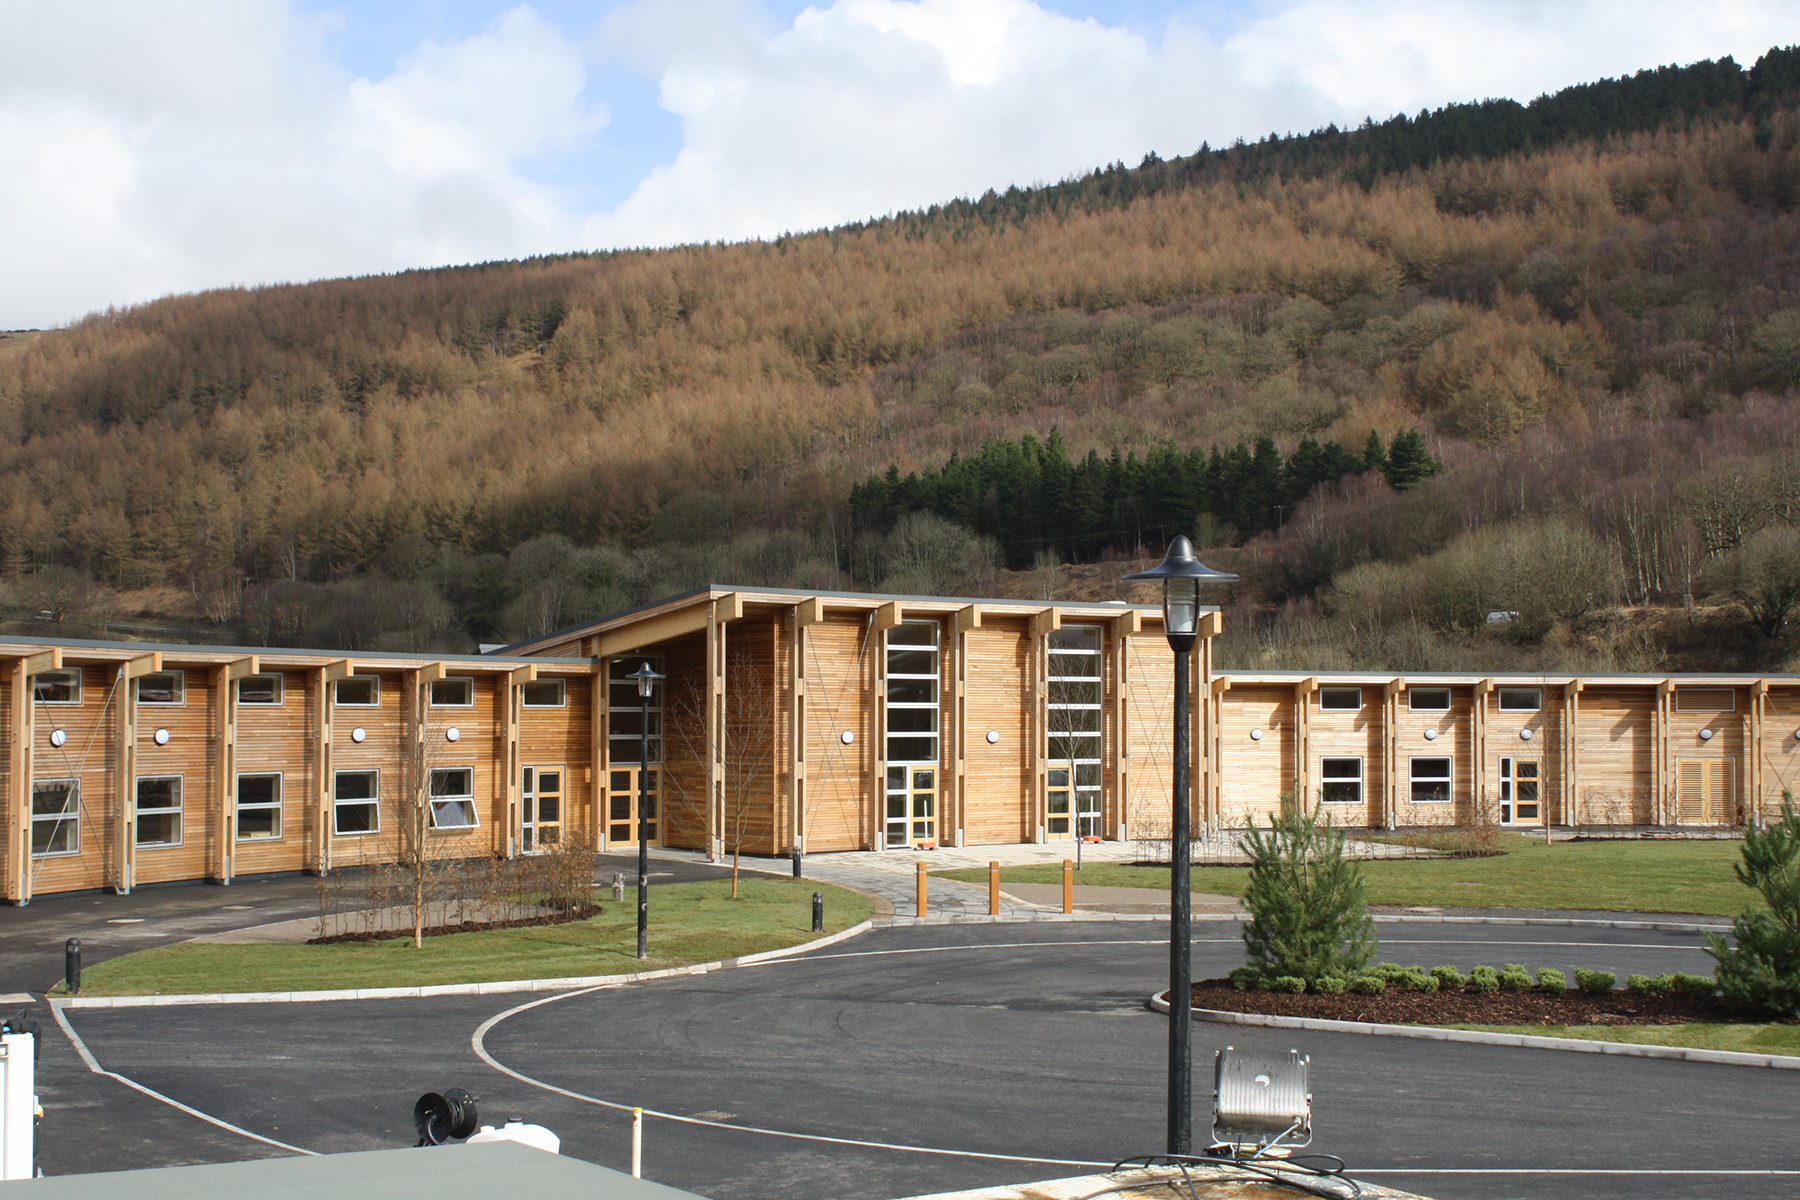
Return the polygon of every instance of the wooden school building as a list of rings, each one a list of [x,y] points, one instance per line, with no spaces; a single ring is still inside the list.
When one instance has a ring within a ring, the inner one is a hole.
[[[0,638],[0,894],[13,904],[54,892],[391,862],[419,838],[433,857],[517,856],[573,840],[611,851],[637,845],[640,812],[650,841],[716,855],[899,849],[1098,838],[1155,841],[1168,833],[1173,663],[1155,607],[708,587],[486,655],[436,656]],[[1198,829],[1236,827],[1300,794],[1345,825],[1390,828],[1489,820],[1511,826],[1727,828],[1776,809],[1800,762],[1800,677],[1488,676],[1212,671],[1217,612],[1205,617],[1192,680],[1194,817]],[[646,663],[664,678],[645,699],[630,675]]]

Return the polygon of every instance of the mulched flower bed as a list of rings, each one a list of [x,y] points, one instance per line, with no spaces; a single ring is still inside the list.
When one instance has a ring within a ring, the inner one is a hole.
[[[554,925],[589,919],[602,911],[598,904],[578,907],[562,913],[489,922],[469,921],[451,925],[429,926],[422,931],[425,938],[449,934]],[[308,939],[306,945],[322,945],[355,942],[371,942],[401,938],[411,939],[414,935],[411,928],[390,930],[352,932]]]
[[[1380,995],[1295,994],[1270,991],[1239,991],[1227,978],[1195,982],[1192,992],[1194,1007],[1258,1014],[1394,1024],[1582,1025],[1634,1024],[1659,1025],[1699,1022],[1767,1021],[1767,1017],[1746,1014],[1720,997],[1698,997],[1678,994],[1640,995],[1622,989],[1595,995],[1574,990],[1559,996],[1536,991],[1478,993],[1471,986],[1460,991],[1428,993],[1400,989],[1393,985]]]

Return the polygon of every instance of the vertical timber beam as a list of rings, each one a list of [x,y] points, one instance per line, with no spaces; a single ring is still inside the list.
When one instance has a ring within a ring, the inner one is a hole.
[[[1110,669],[1105,671],[1111,682],[1105,701],[1111,714],[1110,740],[1103,739],[1102,748],[1103,756],[1112,766],[1114,805],[1113,820],[1110,827],[1116,840],[1128,840],[1130,825],[1129,684],[1131,667],[1129,655],[1130,639],[1141,630],[1141,611],[1132,609],[1107,624]],[[1207,781],[1203,775],[1199,781],[1203,790]],[[1204,746],[1201,758],[1206,759]]]
[[[1574,679],[1564,686],[1564,716],[1565,736],[1563,740],[1564,780],[1563,803],[1561,813],[1562,823],[1572,828],[1580,824],[1580,722],[1579,717],[1580,697],[1584,687],[1583,681]]]
[[[1654,792],[1653,819],[1659,825],[1669,825],[1670,807],[1668,793],[1672,775],[1671,751],[1669,727],[1674,683],[1672,679],[1665,678],[1658,684],[1655,715],[1653,788]]]
[[[1231,687],[1230,676],[1216,676],[1211,679],[1207,692],[1202,695],[1210,726],[1207,731],[1205,754],[1207,778],[1201,798],[1201,811],[1207,823],[1203,833],[1217,833],[1224,828],[1223,804],[1224,754],[1222,733],[1224,697]],[[1210,642],[1201,641],[1202,653],[1206,658],[1204,669],[1210,674],[1211,651]]]
[[[1294,787],[1296,802],[1305,807],[1312,807],[1312,783],[1309,770],[1311,759],[1310,730],[1312,705],[1311,698],[1321,686],[1317,677],[1309,677],[1296,684],[1294,694],[1295,747],[1294,752]]]
[[[870,713],[870,759],[872,770],[872,797],[873,831],[870,848],[877,851],[886,851],[887,764],[886,760],[887,730],[887,662],[885,632],[901,623],[903,615],[899,602],[889,602],[871,610],[869,639],[872,677]]]
[[[18,905],[28,904],[31,898],[32,826],[31,798],[34,773],[35,705],[30,676],[43,671],[62,669],[61,647],[16,659],[11,665],[8,732],[8,781],[1,824],[5,827],[8,839],[3,857],[6,868],[4,898]]]
[[[161,670],[161,653],[153,653],[128,660],[120,665],[118,676],[117,756],[115,762],[115,852],[114,889],[119,895],[129,894],[135,882],[137,739],[137,709],[135,679]]]
[[[217,826],[219,839],[213,870],[218,883],[229,885],[235,874],[236,817],[238,800],[237,775],[238,708],[236,682],[259,671],[259,656],[253,655],[215,667],[210,673],[219,731],[215,760],[218,788]]]
[[[1488,740],[1487,725],[1488,697],[1494,690],[1494,681],[1490,677],[1474,684],[1471,707],[1472,785],[1471,797],[1472,801],[1471,823],[1477,824],[1486,823],[1490,808],[1487,802],[1488,774]],[[1492,810],[1497,821],[1498,810],[1496,806]]]
[[[955,733],[955,742],[952,772],[955,801],[954,831],[956,847],[965,846],[967,828],[967,748],[970,735],[967,700],[969,653],[969,631],[980,628],[982,614],[979,606],[969,605],[957,610],[951,625],[955,654],[952,723]]]
[[[1214,693],[1214,641],[1222,631],[1222,615],[1217,609],[1200,614],[1197,624],[1198,669],[1191,672],[1190,712],[1192,724],[1189,732],[1190,758],[1189,764],[1190,778],[1201,781],[1195,810],[1190,812],[1190,829],[1197,818],[1203,839],[1222,829],[1222,779],[1217,771],[1222,693]]]
[[[348,660],[337,660],[312,671],[314,696],[312,709],[313,777],[307,815],[312,837],[309,849],[312,869],[323,875],[331,869],[332,840],[335,822],[334,809],[333,725],[335,708],[335,683],[353,673],[353,664]]]
[[[806,830],[805,812],[807,785],[807,695],[806,650],[808,627],[823,619],[823,605],[818,597],[810,597],[796,604],[790,612],[788,678],[789,685],[788,772],[790,781],[789,854],[803,854]]]
[[[1049,633],[1060,629],[1060,610],[1051,606],[1032,616],[1030,627],[1029,679],[1031,735],[1032,739],[1032,789],[1031,812],[1036,831],[1034,840],[1039,843],[1047,842],[1047,784],[1049,723],[1048,662]]]
[[[1769,693],[1769,680],[1761,677],[1752,685],[1750,708],[1747,719],[1748,766],[1745,799],[1745,824],[1759,827],[1764,805],[1764,777],[1765,755],[1764,745],[1766,710]]]
[[[1406,689],[1406,679],[1398,677],[1384,685],[1384,698],[1382,739],[1383,779],[1381,812],[1376,815],[1376,827],[1392,829],[1396,827],[1399,808],[1400,782],[1398,777],[1399,743],[1398,725],[1400,700]]]
[[[502,797],[507,820],[504,847],[505,858],[515,858],[522,849],[522,757],[521,753],[522,687],[537,680],[537,664],[527,664],[496,678],[496,699],[501,711],[499,736],[504,774]],[[564,805],[569,805],[572,780],[566,771],[564,783]],[[589,779],[594,779],[596,771],[590,766]]]

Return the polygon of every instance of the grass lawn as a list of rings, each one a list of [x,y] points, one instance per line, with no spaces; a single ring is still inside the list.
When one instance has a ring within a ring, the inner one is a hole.
[[[317,946],[285,944],[238,945],[183,943],[138,952],[96,965],[83,972],[83,995],[129,995],[368,988],[628,973],[712,961],[784,947],[811,939],[811,895],[816,889],[825,893],[826,932],[838,932],[870,917],[871,902],[859,893],[819,882],[742,878],[739,900],[731,900],[729,880],[663,885],[650,891],[649,959],[637,960],[635,893],[623,904],[604,899],[601,914],[586,921],[560,925],[446,935],[430,939],[417,951],[409,938]]]
[[[1503,855],[1477,859],[1378,860],[1364,863],[1370,903],[1384,905],[1461,906],[1671,912],[1735,915],[1757,895],[1737,881],[1732,868],[1740,859],[1741,843],[1734,841],[1607,841],[1546,844],[1514,834],[1502,834]],[[1168,868],[1094,863],[1077,872],[1078,884],[1168,889]],[[1197,892],[1242,896],[1247,880],[1247,867],[1194,867],[1192,887]],[[1003,882],[1061,883],[1060,864],[1002,868]],[[985,884],[988,871],[980,868],[940,873],[950,878]]]
[[[1694,1023],[1681,1025],[1645,1026],[1522,1026],[1454,1025],[1450,1028],[1519,1034],[1758,1053],[1800,1055],[1800,1025],[1726,1024]]]

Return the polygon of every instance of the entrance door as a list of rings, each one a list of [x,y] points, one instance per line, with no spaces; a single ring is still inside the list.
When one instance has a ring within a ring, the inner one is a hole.
[[[1535,759],[1501,758],[1500,763],[1500,809],[1499,820],[1502,825],[1537,825],[1544,824],[1541,797],[1541,762]]]
[[[1678,820],[1683,823],[1725,825],[1733,796],[1733,760],[1722,759],[1677,759]]]
[[[1047,778],[1045,840],[1068,840],[1072,835],[1073,789],[1071,785],[1071,771],[1068,766],[1047,768]]]
[[[522,839],[524,852],[530,854],[560,843],[564,771],[560,766],[524,768],[522,776]]]
[[[889,849],[936,843],[936,769],[932,767],[893,765],[888,768],[885,829],[885,844]]]
[[[608,772],[609,780],[607,807],[606,843],[608,849],[634,847],[638,844],[639,786],[640,767],[615,767]],[[659,801],[660,767],[648,767],[648,794],[644,798],[644,817],[648,842],[653,845],[659,841]]]
[[[1086,838],[1101,838],[1102,797],[1099,782],[1100,768],[1098,764],[1077,763],[1047,768],[1045,840],[1068,840],[1075,836]]]

